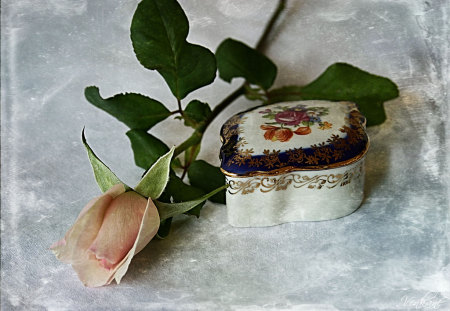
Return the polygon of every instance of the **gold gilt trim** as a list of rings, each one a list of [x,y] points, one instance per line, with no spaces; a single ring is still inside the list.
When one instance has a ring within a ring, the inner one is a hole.
[[[291,186],[295,188],[307,187],[309,189],[320,189],[324,188],[331,189],[339,186],[342,187],[350,184],[352,180],[357,179],[361,176],[363,169],[362,162],[358,166],[346,171],[342,174],[326,174],[309,176],[293,173],[276,177],[264,176],[266,177],[256,177],[245,181],[237,180],[228,180],[228,193],[232,194],[232,195],[240,193],[244,195],[251,193],[258,189],[263,193],[274,191],[283,191]]]
[[[370,144],[361,121],[363,118],[359,111],[355,109],[350,112],[350,116],[346,119],[351,127],[345,125],[339,130],[346,134],[346,138],[342,138],[335,134],[325,142],[310,146],[315,152],[311,155],[305,155],[303,148],[298,148],[290,149],[286,151],[289,157],[287,162],[281,162],[279,156],[281,150],[264,150],[264,155],[259,159],[251,157],[254,152],[253,148],[249,149],[243,149],[244,146],[248,144],[243,136],[239,137],[238,142],[233,147],[235,154],[227,160],[227,166],[234,164],[239,166],[244,165],[257,168],[261,166],[274,169],[267,171],[263,171],[257,170],[242,174],[238,174],[227,171],[222,168],[220,169],[225,175],[235,177],[268,176],[297,171],[302,171],[321,170],[335,168],[349,165],[358,161],[364,157],[368,150]],[[242,134],[242,129],[239,127],[232,128],[236,125],[240,125],[244,123],[247,117],[242,118],[236,115],[226,122],[222,130],[223,144],[227,144],[232,136]],[[346,151],[359,142],[367,138],[366,146],[359,154],[352,158],[344,161],[329,163],[333,161],[339,161],[344,155]],[[292,166],[293,163],[298,164],[302,163],[306,166],[300,167]],[[323,165],[317,165],[320,160],[328,162]],[[329,146],[334,145],[334,150]]]
[[[354,157],[345,161],[334,163],[327,165],[322,165],[303,167],[288,166],[268,171],[254,171],[243,174],[237,174],[229,172],[220,167],[222,173],[228,176],[233,177],[241,177],[246,178],[244,177],[263,176],[273,176],[287,173],[291,172],[302,171],[306,171],[323,170],[337,168],[350,165],[359,161],[363,158],[368,151],[370,143],[368,139],[365,149],[361,153]]]

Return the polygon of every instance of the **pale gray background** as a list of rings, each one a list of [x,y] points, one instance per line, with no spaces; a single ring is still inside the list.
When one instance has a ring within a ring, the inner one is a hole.
[[[287,11],[271,37],[271,46],[267,52],[280,69],[275,85],[308,83],[335,61],[348,62],[374,73],[389,77],[400,86],[401,97],[386,104],[387,123],[369,129],[372,146],[367,158],[366,199],[360,209],[350,216],[334,221],[287,224],[269,228],[251,229],[232,228],[227,224],[225,206],[207,203],[200,219],[179,217],[170,237],[163,241],[153,241],[134,260],[121,284],[95,289],[84,288],[69,265],[58,262],[47,247],[63,235],[87,201],[99,194],[80,137],[84,125],[88,140],[98,155],[128,184],[135,185],[142,171],[134,166],[125,126],[88,103],[83,96],[84,86],[98,85],[104,97],[130,90],[150,95],[175,109],[176,104],[159,74],[141,68],[133,53],[129,37],[129,25],[138,0],[88,0],[3,0],[2,5],[2,139],[1,306],[3,310],[216,310],[365,310],[450,309],[448,165],[448,116],[449,2],[408,0],[290,0]],[[232,37],[254,45],[276,1],[244,0],[180,0],[192,25],[188,40],[214,50],[225,37]],[[253,104],[242,98],[220,116],[209,129],[200,156],[218,165],[218,129],[225,118]],[[242,81],[230,85],[217,79],[213,85],[195,92],[186,100],[197,98],[215,105]],[[173,145],[189,135],[175,119],[155,126],[152,132]]]

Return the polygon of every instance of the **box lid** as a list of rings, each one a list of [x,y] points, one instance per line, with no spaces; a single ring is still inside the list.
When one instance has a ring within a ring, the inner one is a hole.
[[[361,114],[354,103],[309,100],[307,101],[288,102],[257,107],[233,116],[222,126],[221,133],[222,146],[220,151],[221,169],[226,175],[235,176],[270,175],[300,170],[318,170],[348,165],[355,162],[364,156],[367,151],[369,142],[365,129],[365,119]]]

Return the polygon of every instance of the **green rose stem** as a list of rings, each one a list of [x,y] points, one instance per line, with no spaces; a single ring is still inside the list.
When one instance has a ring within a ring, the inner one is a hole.
[[[286,4],[286,0],[279,0],[278,6],[277,7],[268,23],[265,28],[263,33],[258,42],[255,48],[259,51],[264,51],[266,47],[266,42],[268,37],[278,18],[284,9]]]
[[[183,152],[187,149],[192,146],[200,143],[202,139],[203,135],[207,128],[216,117],[227,107],[235,100],[239,97],[245,93],[245,83],[233,92],[218,104],[212,111],[210,115],[202,125],[198,127],[190,137],[178,146],[176,148],[174,154],[174,158]],[[286,0],[279,0],[278,5],[265,28],[263,33],[256,46],[256,49],[261,52],[266,48],[266,43],[267,39],[277,20],[281,14],[285,7]]]
[[[177,100],[178,110],[175,112],[179,112],[181,116],[185,117],[184,116],[184,113],[181,105],[181,101],[178,97]]]

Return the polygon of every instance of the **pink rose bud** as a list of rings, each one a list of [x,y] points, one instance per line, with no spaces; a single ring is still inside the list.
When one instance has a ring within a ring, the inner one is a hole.
[[[121,184],[112,187],[100,197],[90,201],[80,213],[75,223],[68,231],[63,239],[55,243],[51,247],[57,258],[63,262],[71,264],[80,279],[86,286],[95,287],[109,284],[114,278],[118,284],[125,274],[133,256],[143,249],[156,234],[160,223],[158,211],[152,201],[133,191],[125,192],[125,186]]]

